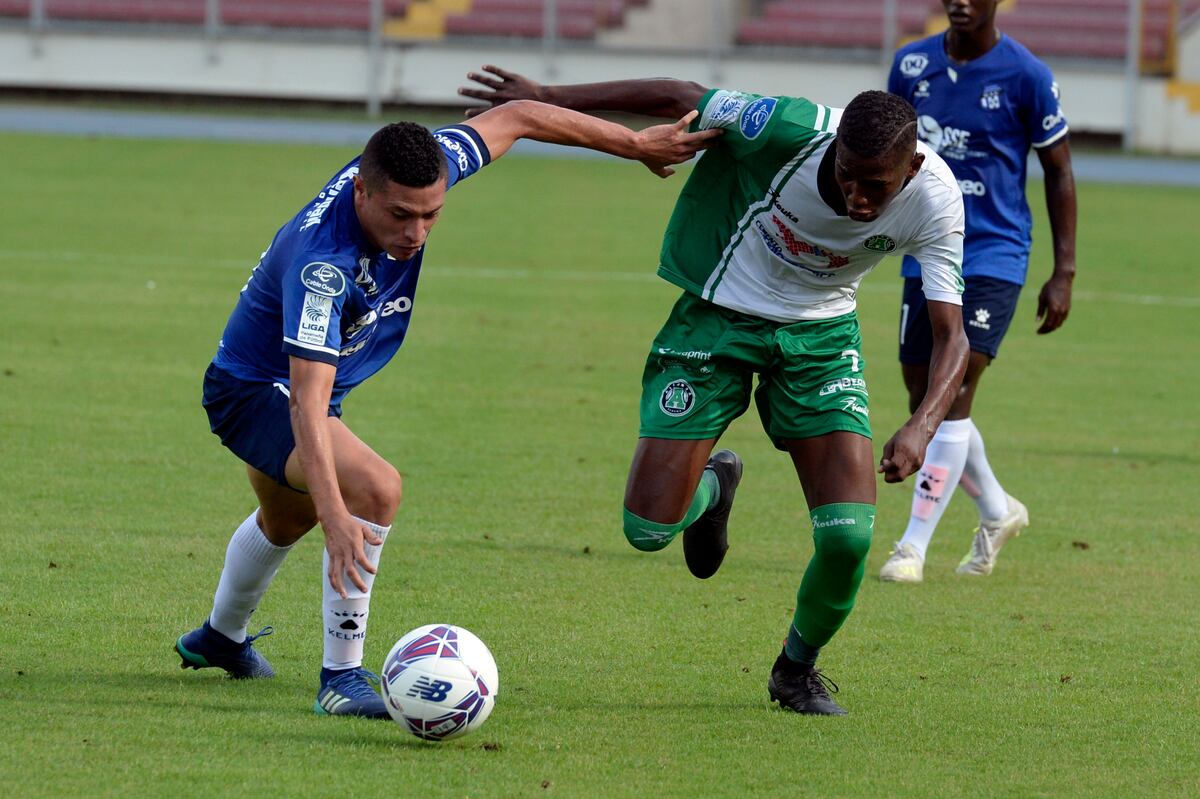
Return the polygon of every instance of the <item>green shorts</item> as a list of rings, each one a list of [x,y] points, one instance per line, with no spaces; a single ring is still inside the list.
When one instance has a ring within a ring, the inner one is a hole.
[[[763,426],[777,447],[783,449],[784,440],[807,438],[844,430],[871,438],[867,390],[858,321],[854,312],[826,320],[780,323],[726,309],[685,292],[653,343],[644,371],[640,415],[640,437],[695,440],[719,437],[750,405],[753,375],[759,375],[754,397]]]

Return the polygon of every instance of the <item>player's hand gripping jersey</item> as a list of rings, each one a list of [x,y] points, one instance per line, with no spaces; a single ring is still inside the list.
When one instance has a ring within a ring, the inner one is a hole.
[[[1040,149],[1054,144],[1069,133],[1059,98],[1058,88],[1049,69],[1020,44],[1005,36],[985,55],[964,64],[951,63],[945,52],[944,33],[907,45],[896,54],[887,89],[911,102],[918,111],[918,136],[945,159],[960,184],[969,213],[967,217],[964,273],[969,276],[984,276],[1024,285],[1031,240],[1031,217],[1025,193],[1027,155],[1031,147]],[[917,265],[906,258],[903,268],[904,277],[917,277]]]
[[[921,169],[875,221],[863,223],[839,215],[822,199],[818,186],[818,167],[833,142],[841,111],[797,98],[769,97],[712,89],[700,101],[696,129],[723,128],[726,134],[701,158],[680,195],[665,236],[658,273],[665,279],[717,305],[778,322],[831,318],[853,311],[858,283],[886,255],[907,253],[918,261],[927,298],[961,305],[962,280],[963,202],[955,178],[940,157],[922,143],[917,147],[926,157]]]
[[[424,248],[408,261],[397,261],[368,243],[355,215],[353,177],[359,173],[357,157],[336,174],[315,199],[280,229],[252,273],[227,324],[213,363],[240,379],[288,384],[290,355],[338,366],[330,405],[337,407],[347,392],[384,366],[402,345],[411,317]],[[486,145],[473,129],[465,125],[442,128],[434,132],[448,163],[447,189],[470,176],[491,161]]]

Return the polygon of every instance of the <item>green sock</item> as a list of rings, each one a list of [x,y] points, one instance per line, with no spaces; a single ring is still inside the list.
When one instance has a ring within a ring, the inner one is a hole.
[[[625,535],[632,546],[643,551],[658,551],[668,546],[680,532],[689,526],[705,512],[719,499],[720,491],[716,475],[710,470],[705,469],[683,520],[672,524],[655,522],[642,518],[623,507],[623,526]]]
[[[815,659],[815,650],[825,645],[839,629],[851,612],[864,572],[874,524],[875,506],[857,503],[835,503],[817,507],[811,511],[815,550],[800,585],[792,627],[789,631],[787,653],[790,658],[797,661]]]

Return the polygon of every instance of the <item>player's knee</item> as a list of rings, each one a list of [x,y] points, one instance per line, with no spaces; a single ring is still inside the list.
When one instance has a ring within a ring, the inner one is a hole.
[[[820,557],[824,566],[842,572],[854,573],[865,561],[870,548],[871,536],[858,533],[835,529],[828,531],[818,531],[814,536],[816,556]]]
[[[391,464],[383,463],[380,468],[374,470],[366,482],[356,515],[378,524],[385,525],[390,524],[400,505],[402,497],[402,477]]]

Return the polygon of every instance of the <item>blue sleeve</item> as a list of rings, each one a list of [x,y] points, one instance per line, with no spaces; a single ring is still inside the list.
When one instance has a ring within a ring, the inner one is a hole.
[[[1026,75],[1025,86],[1024,109],[1026,130],[1031,146],[1038,149],[1047,147],[1057,142],[1068,133],[1068,125],[1061,105],[1059,88],[1049,68],[1039,61],[1034,61]]]
[[[432,133],[444,152],[449,168],[447,185],[448,189],[477,172],[491,161],[490,153],[483,139],[475,129],[465,124],[439,128]]]
[[[285,273],[282,283],[283,311],[283,351],[290,356],[337,365],[341,343],[340,319],[347,294],[350,270],[325,261],[302,258]]]

